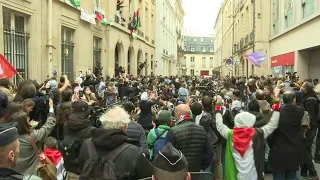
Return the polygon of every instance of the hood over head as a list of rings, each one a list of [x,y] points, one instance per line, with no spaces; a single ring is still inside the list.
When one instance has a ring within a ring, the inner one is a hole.
[[[255,125],[256,120],[256,116],[248,112],[242,112],[238,114],[235,117],[235,128],[249,128],[253,127],[254,123]]]
[[[112,150],[114,149],[128,140],[127,136],[126,135],[122,130],[118,129],[105,129],[99,128],[101,129],[93,129],[92,132],[92,140],[94,144],[95,145],[100,148],[103,149]]]
[[[92,126],[92,124],[90,120],[75,114],[71,114],[68,118],[67,123],[66,121],[68,129],[73,130],[71,131],[76,131],[86,128],[90,126]]]

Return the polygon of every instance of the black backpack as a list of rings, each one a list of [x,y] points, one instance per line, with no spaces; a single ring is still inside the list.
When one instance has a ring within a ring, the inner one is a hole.
[[[109,152],[107,155],[102,157],[98,155],[96,148],[92,141],[92,137],[84,142],[87,144],[88,154],[89,152],[89,158],[86,162],[83,167],[83,169],[80,175],[80,180],[116,180],[120,179],[119,174],[118,176],[114,162],[114,161],[122,152],[130,146],[130,144],[123,144]]]
[[[88,130],[87,128],[82,130],[78,133],[69,133],[66,135],[64,135],[64,139],[58,143],[58,148],[62,155],[64,159],[64,162],[67,162],[67,164],[74,165],[78,165],[78,158],[82,144],[83,143],[82,140],[84,136],[89,132],[87,131],[90,131],[94,128],[89,128]],[[78,136],[78,134],[81,134],[81,136]]]

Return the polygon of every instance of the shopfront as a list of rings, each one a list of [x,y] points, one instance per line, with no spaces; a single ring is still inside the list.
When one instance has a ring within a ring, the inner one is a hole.
[[[276,56],[271,57],[271,63],[272,71],[274,76],[278,76],[283,75],[284,77],[286,73],[289,72],[293,72],[294,68],[295,58],[295,52],[292,52],[288,53]]]

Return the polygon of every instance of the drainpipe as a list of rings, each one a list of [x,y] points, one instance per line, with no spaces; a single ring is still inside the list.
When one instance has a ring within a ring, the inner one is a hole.
[[[51,76],[52,74],[53,63],[52,62],[53,53],[52,36],[52,0],[48,0],[48,41],[47,45],[48,51],[48,65],[49,63],[48,70],[48,75]]]

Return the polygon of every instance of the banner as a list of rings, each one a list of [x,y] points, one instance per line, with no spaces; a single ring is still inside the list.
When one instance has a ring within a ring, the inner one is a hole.
[[[91,14],[86,11],[85,9],[81,8],[81,14],[80,18],[85,21],[95,25],[96,23],[96,19],[95,21],[96,16],[95,14]]]

